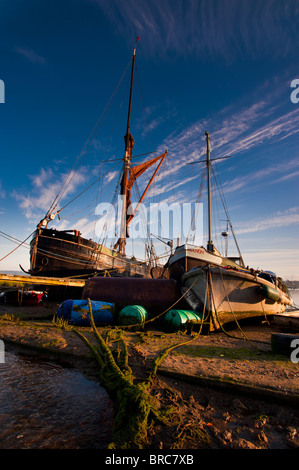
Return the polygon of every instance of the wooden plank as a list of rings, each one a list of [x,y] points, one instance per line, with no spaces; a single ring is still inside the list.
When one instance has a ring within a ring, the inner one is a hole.
[[[299,311],[293,311],[285,314],[277,314],[273,315],[272,320],[272,324],[273,324],[280,327],[289,329],[293,331],[299,331]]]
[[[86,280],[74,279],[63,278],[47,277],[29,276],[4,274],[0,273],[0,281],[16,283],[20,282],[30,284],[48,285],[63,286],[84,287]]]

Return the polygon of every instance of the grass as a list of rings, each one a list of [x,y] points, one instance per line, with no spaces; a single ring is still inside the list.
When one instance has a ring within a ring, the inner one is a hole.
[[[65,342],[62,337],[57,339],[50,340],[48,341],[44,341],[40,343],[40,345],[41,347],[46,349],[58,347],[65,344]]]
[[[175,442],[171,445],[170,449],[181,449],[196,448],[198,442],[201,442],[201,447],[208,449],[211,447],[211,440],[209,436],[205,430],[200,426],[196,424],[188,423],[184,425],[182,430],[178,429],[177,433],[175,435]]]
[[[187,345],[179,348],[179,350],[174,352],[175,355],[183,355],[195,358],[208,358],[235,361],[267,361],[278,365],[276,367],[282,367],[289,370],[295,370],[297,365],[291,362],[287,356],[276,354],[271,351],[263,351],[246,348],[229,348],[213,346],[199,346]]]
[[[22,282],[11,281],[3,280],[5,281],[0,281],[0,288],[3,287],[17,287],[21,288],[26,286],[27,285],[28,287],[28,283]]]
[[[63,317],[59,318],[55,312],[52,319],[52,324],[57,327],[60,328],[67,328],[69,326],[69,322],[68,319],[64,319]]]
[[[183,355],[187,355],[191,357],[223,358],[233,360],[273,360],[273,354],[266,351],[262,352],[251,349],[245,348],[228,348],[213,346],[183,346],[175,354]]]
[[[22,317],[22,315],[16,315],[12,313],[6,313],[2,315],[0,315],[0,321],[6,321],[17,322],[21,321]]]

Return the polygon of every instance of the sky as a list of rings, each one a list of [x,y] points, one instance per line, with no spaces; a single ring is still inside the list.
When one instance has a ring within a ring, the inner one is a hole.
[[[209,131],[211,142],[211,158],[232,157],[213,161],[214,173],[221,184],[232,224],[245,264],[257,269],[271,270],[285,279],[299,279],[299,205],[298,190],[299,168],[299,72],[298,67],[299,33],[299,2],[295,0],[57,0],[42,2],[35,0],[0,0],[0,145],[1,156],[0,189],[0,272],[30,268],[28,244],[38,222],[43,218],[58,194],[62,196],[56,209],[66,206],[50,225],[60,229],[79,229],[85,237],[99,241],[96,207],[115,198],[124,152],[131,60],[137,36],[131,127],[135,142],[133,154],[138,164],[167,150],[168,154],[144,204],[196,204],[204,163],[188,164],[205,158],[206,147],[205,132]],[[221,252],[225,247],[221,232],[226,228],[226,216],[213,194],[213,241]],[[130,254],[143,258],[144,250],[138,240],[129,239],[127,245]],[[156,253],[161,254],[169,248],[155,237]],[[203,192],[203,232],[206,233],[206,198]],[[139,193],[149,179],[144,174],[138,182]],[[235,254],[230,233],[228,239],[229,254]],[[164,224],[159,237],[169,235]],[[82,191],[82,195],[71,202]]]

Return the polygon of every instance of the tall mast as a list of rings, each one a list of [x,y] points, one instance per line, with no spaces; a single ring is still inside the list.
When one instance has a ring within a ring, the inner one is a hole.
[[[139,38],[137,37],[133,53],[132,60],[131,78],[130,91],[129,104],[128,109],[127,126],[127,130],[125,138],[125,150],[127,153],[129,146],[130,126],[131,111],[132,97],[133,86],[134,74],[135,63],[136,53],[136,49],[137,41]]]
[[[211,189],[210,172],[211,168],[210,153],[210,140],[209,133],[205,132],[207,144],[207,152],[206,161],[208,180],[208,237],[207,250],[211,252],[214,250],[212,238],[212,225],[211,204]]]
[[[126,220],[127,204],[126,202],[127,194],[128,174],[132,156],[132,152],[134,144],[134,139],[130,132],[130,125],[131,111],[132,97],[133,87],[134,73],[136,50],[136,45],[139,38],[137,37],[133,53],[132,62],[130,92],[128,111],[127,124],[126,134],[124,138],[125,140],[125,153],[123,158],[124,162],[124,166],[123,175],[121,183],[121,189],[120,194],[122,197],[122,204],[121,227],[120,236],[118,244],[119,248],[119,253],[123,255],[125,254],[125,249],[127,233],[127,225]]]

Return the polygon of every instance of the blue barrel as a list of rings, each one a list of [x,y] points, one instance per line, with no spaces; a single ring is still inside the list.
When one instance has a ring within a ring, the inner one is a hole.
[[[69,321],[69,323],[74,325],[81,326],[90,326],[89,309],[88,300],[66,300],[59,306],[57,314],[58,318],[63,318]],[[95,324],[97,325],[108,324],[112,324],[114,319],[114,305],[115,304],[101,301],[91,301],[92,312]]]
[[[148,313],[146,309],[142,306],[138,305],[134,305],[130,306],[125,307],[119,312],[118,317],[118,324],[121,325],[140,325],[144,323],[148,318]]]
[[[164,315],[163,322],[165,328],[171,331],[177,331],[182,329],[186,327],[188,323],[191,324],[201,324],[202,320],[202,315],[201,313],[189,310],[170,310]]]

